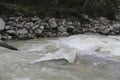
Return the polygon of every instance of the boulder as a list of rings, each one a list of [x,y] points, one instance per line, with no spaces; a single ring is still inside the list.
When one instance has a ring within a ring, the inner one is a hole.
[[[73,26],[69,26],[67,29],[68,34],[69,33],[73,33],[73,31],[75,27]]]
[[[58,29],[59,32],[67,32],[66,28],[63,26],[59,26]]]
[[[57,26],[57,24],[55,18],[50,18],[48,21],[49,26],[52,28],[58,27]]]
[[[0,31],[5,29],[5,23],[3,19],[1,17],[0,19]]]

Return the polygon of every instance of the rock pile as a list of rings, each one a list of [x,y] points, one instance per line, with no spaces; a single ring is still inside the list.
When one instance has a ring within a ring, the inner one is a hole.
[[[30,39],[38,37],[60,37],[67,36],[75,34],[79,34],[87,32],[92,32],[104,34],[120,34],[120,24],[119,22],[107,20],[107,19],[103,17],[95,18],[97,19],[92,19],[88,17],[86,18],[88,22],[81,23],[81,20],[77,19],[73,19],[69,18],[65,19],[51,18],[44,18],[44,19],[34,16],[36,17],[24,17],[20,16],[18,17],[11,17],[4,19],[4,22],[0,17],[0,39]],[[6,26],[5,24],[6,22]]]

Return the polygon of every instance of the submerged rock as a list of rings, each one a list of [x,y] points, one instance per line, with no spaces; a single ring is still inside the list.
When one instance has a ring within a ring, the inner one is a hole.
[[[11,50],[18,50],[18,49],[10,45],[8,45],[8,44],[1,41],[0,42],[0,46],[3,47],[7,48]]]

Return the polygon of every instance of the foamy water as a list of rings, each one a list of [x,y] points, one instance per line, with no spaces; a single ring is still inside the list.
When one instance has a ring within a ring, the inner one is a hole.
[[[119,78],[120,72],[120,63],[119,65],[120,59],[120,37],[118,36],[104,36],[93,34],[91,35],[85,34],[83,35],[77,35],[68,37],[53,39],[34,40],[22,41],[11,41],[7,42],[19,48],[19,51],[12,51],[4,48],[0,48],[0,80],[120,80],[120,76]],[[79,54],[80,65],[74,65],[76,64],[68,65],[64,65],[56,64],[57,62],[60,63],[58,62],[62,63],[58,60],[56,63],[54,60],[52,64],[50,61],[48,63],[47,60],[64,59],[68,60],[71,63],[75,62],[76,54]],[[114,62],[113,60],[117,60],[119,62]],[[40,63],[42,62],[40,61],[46,61],[44,62]],[[94,62],[93,63],[93,64],[90,63]]]

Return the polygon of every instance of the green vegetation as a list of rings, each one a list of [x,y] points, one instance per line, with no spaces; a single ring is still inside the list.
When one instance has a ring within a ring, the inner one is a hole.
[[[50,15],[59,16],[67,16],[71,15],[78,16],[82,14],[83,13],[85,13],[92,16],[102,16],[100,15],[108,17],[114,17],[114,14],[120,4],[120,0],[3,0],[1,1],[0,2],[2,4],[9,5],[9,7],[14,9],[14,8],[24,13],[31,14],[38,14],[42,16],[52,16]]]

